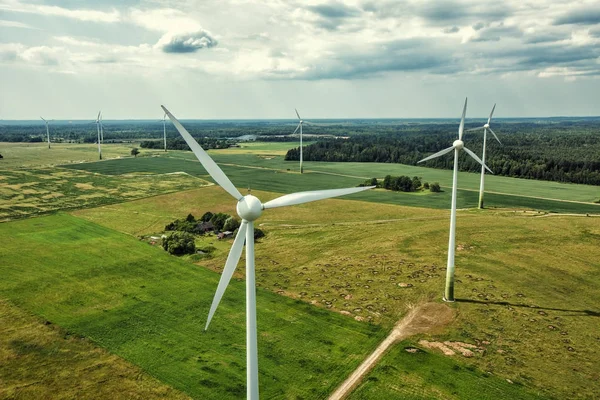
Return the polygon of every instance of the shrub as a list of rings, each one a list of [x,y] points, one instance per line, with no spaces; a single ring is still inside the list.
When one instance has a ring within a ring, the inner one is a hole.
[[[191,254],[195,252],[195,242],[194,237],[192,234],[185,232],[175,232],[163,239],[162,244],[163,248],[171,254],[176,255]]]
[[[440,186],[438,182],[435,182],[430,185],[430,191],[433,192],[441,192],[441,190]]]

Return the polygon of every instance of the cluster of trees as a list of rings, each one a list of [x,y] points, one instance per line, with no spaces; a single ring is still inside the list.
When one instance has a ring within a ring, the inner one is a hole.
[[[500,145],[488,134],[486,164],[498,175],[532,179],[600,185],[600,145],[599,124],[584,123],[578,124],[564,124],[505,123],[496,125],[494,129],[504,144]],[[441,125],[418,125],[419,129],[404,129],[399,132],[382,135],[357,135],[345,140],[334,139],[322,140],[304,147],[303,156],[305,161],[400,163],[410,165],[414,165],[424,157],[448,147],[456,138],[456,126]],[[464,139],[467,146],[480,155],[483,142],[481,132],[468,132]],[[459,164],[461,171],[479,172],[482,168],[478,163],[461,153]],[[453,169],[453,157],[447,156],[428,161],[426,166],[444,169]],[[299,147],[288,151],[285,160],[295,161],[299,160]]]
[[[228,140],[213,138],[195,138],[198,142],[205,150],[212,149],[220,149],[227,148],[236,143]],[[189,147],[183,138],[178,137],[176,138],[167,138],[167,150],[189,150]],[[164,140],[145,140],[140,143],[140,148],[159,149],[164,149]]]
[[[422,178],[415,176],[411,178],[408,176],[396,176],[386,175],[381,183],[377,178],[371,178],[358,186],[376,186],[376,187],[394,191],[413,192],[421,190],[429,190],[432,192],[441,192],[440,184],[436,182],[431,184],[427,182],[422,183]]]
[[[165,231],[171,231],[172,233],[162,240],[162,245],[165,250],[174,255],[191,254],[196,251],[195,242],[195,235],[203,235],[210,231],[216,232],[225,231],[230,231],[236,234],[241,221],[237,218],[225,213],[218,213],[206,212],[201,218],[197,219],[190,213],[185,219],[177,219],[165,226]],[[261,229],[254,227],[254,238],[258,239],[265,236],[264,232]]]

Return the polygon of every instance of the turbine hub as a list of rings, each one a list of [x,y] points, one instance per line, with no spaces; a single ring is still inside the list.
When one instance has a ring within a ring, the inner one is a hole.
[[[464,145],[464,142],[461,140],[457,140],[453,142],[453,147],[458,150],[459,150],[463,149]]]
[[[490,127],[490,125],[486,123],[484,126],[485,129],[486,127],[486,129]]]
[[[236,209],[239,216],[243,219],[247,221],[251,222],[257,219],[262,213],[262,204],[258,198],[252,195],[247,195],[238,201]]]

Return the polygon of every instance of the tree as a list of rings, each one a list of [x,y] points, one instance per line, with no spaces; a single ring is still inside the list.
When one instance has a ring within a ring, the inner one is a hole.
[[[441,192],[441,190],[440,186],[438,182],[433,182],[435,183],[430,184],[430,191],[433,192],[438,193],[436,192]]]
[[[230,231],[232,232],[239,228],[240,224],[240,221],[236,218],[232,216],[225,221],[225,222],[223,226],[223,230],[226,231]]]
[[[132,148],[131,152],[131,156],[132,154],[134,157],[138,157],[136,156],[141,152],[136,148]]]
[[[212,218],[214,214],[211,212],[209,211],[202,215],[201,220],[203,222],[209,222]]]
[[[191,254],[195,252],[195,242],[194,237],[192,234],[185,232],[174,232],[162,240],[162,244],[163,248],[171,254],[176,255]]]
[[[428,190],[430,189],[430,186],[428,182],[424,182],[423,185],[423,189]]]
[[[382,187],[389,190],[390,189],[392,188],[390,187],[391,181],[391,175],[386,175],[384,178],[383,182]]]
[[[378,182],[377,178],[371,178],[370,185],[368,186],[376,186],[376,187],[378,186]]]
[[[265,233],[260,229],[255,227],[254,230],[254,239],[256,240],[265,236]]]
[[[231,217],[229,216],[231,215],[224,213],[216,213],[211,217],[210,222],[212,222],[214,226],[215,230],[221,231],[222,230],[226,220]]]
[[[194,216],[190,213],[186,218],[186,221],[189,222],[194,222],[196,221]]]

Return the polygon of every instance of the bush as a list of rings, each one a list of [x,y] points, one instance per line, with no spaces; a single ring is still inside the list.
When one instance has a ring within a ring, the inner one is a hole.
[[[213,213],[209,211],[210,212],[206,212],[201,218],[201,221],[204,222],[209,222],[212,218],[214,214]]]
[[[240,224],[240,222],[237,218],[233,217],[229,217],[225,222],[223,228],[224,231],[230,231],[232,232],[239,228]]]
[[[230,215],[225,213],[216,213],[211,217],[210,222],[212,222],[214,226],[215,230],[219,231],[223,230],[223,227],[227,219],[230,218]]]
[[[195,242],[194,237],[192,234],[185,232],[175,232],[163,239],[162,244],[163,248],[171,254],[176,255],[191,254],[195,252]]]
[[[430,185],[430,191],[433,192],[441,192],[441,190],[440,186],[438,182],[435,182]]]
[[[428,182],[424,182],[426,183],[423,183],[423,189],[428,190],[430,189],[430,186]]]
[[[254,239],[256,240],[265,236],[265,234],[262,230],[258,228],[254,228]]]

